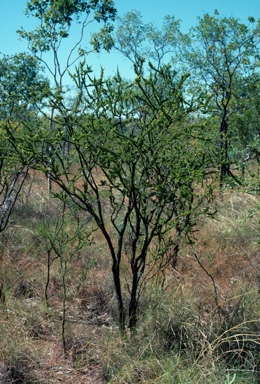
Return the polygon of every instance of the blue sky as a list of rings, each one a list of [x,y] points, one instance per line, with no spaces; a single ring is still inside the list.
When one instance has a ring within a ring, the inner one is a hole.
[[[122,16],[127,12],[135,9],[141,12],[144,22],[155,22],[159,27],[165,15],[172,15],[181,20],[181,28],[183,32],[187,32],[190,27],[196,24],[197,16],[201,16],[206,13],[212,14],[216,8],[219,11],[221,16],[231,16],[239,18],[246,23],[248,16],[253,16],[258,19],[260,16],[260,0],[159,0],[115,0],[115,4],[119,15]],[[19,41],[16,31],[22,26],[25,30],[29,30],[33,29],[35,22],[33,18],[27,18],[23,12],[26,6],[27,0],[7,0],[9,1],[0,0],[1,3],[0,8],[0,52],[7,54],[11,54],[26,51],[26,43]],[[115,72],[118,66],[126,74],[130,65],[122,57],[115,53],[109,55],[107,54],[92,55],[88,59],[95,69],[100,68],[101,65],[106,68],[106,73],[110,75]],[[68,49],[71,47],[68,40]]]

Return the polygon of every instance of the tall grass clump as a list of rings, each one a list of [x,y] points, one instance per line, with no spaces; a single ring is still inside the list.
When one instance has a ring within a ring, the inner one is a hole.
[[[259,378],[260,326],[259,320],[260,308],[257,292],[253,290],[249,293],[242,292],[229,303],[229,312],[222,311],[221,317],[218,311],[207,314],[201,312],[199,301],[190,289],[175,289],[171,287],[165,290],[149,287],[146,292],[147,298],[147,304],[140,317],[139,326],[135,334],[121,339],[116,333],[111,331],[110,338],[103,350],[103,367],[102,374],[103,380],[112,383],[202,383],[230,383],[235,378],[235,383],[258,383]]]

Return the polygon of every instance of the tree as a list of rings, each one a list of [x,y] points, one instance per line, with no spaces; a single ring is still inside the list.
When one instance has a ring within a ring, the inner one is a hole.
[[[14,143],[8,133],[12,130],[12,136],[14,137],[17,126],[10,127],[10,123],[2,122],[0,124],[0,233],[5,229],[8,224],[11,214],[29,171],[29,161],[24,161],[24,156],[16,157],[16,148],[14,147]],[[8,129],[6,129],[6,124],[8,124]]]
[[[230,171],[229,149],[232,138],[232,133],[230,130],[230,117],[234,111],[232,107],[234,99],[238,98],[237,89],[237,78],[241,77],[245,83],[259,65],[259,55],[258,48],[260,41],[260,22],[256,26],[254,18],[249,18],[250,24],[247,26],[236,19],[232,17],[228,18],[221,18],[216,10],[213,16],[206,14],[201,18],[199,18],[199,23],[196,27],[192,28],[189,34],[186,38],[183,55],[190,71],[194,74],[195,90],[204,86],[211,98],[209,105],[208,113],[212,116],[217,116],[219,120],[220,184],[222,186],[227,175],[235,177]]]
[[[212,165],[208,150],[210,144],[203,124],[191,124],[191,117],[201,103],[200,95],[194,98],[186,97],[185,86],[188,76],[180,74],[169,65],[163,64],[169,48],[177,36],[171,30],[179,24],[172,18],[167,18],[164,33],[160,32],[150,25],[145,26],[145,36],[154,44],[150,52],[151,61],[145,69],[142,49],[133,58],[136,76],[134,81],[123,80],[119,73],[111,79],[105,78],[102,70],[99,78],[94,76],[85,59],[78,65],[74,74],[70,74],[75,83],[77,93],[73,104],[67,102],[63,80],[64,75],[80,56],[85,55],[86,50],[80,50],[76,57],[72,58],[76,48],[81,44],[85,27],[90,21],[90,13],[94,12],[93,20],[107,20],[114,17],[115,11],[110,1],[98,2],[66,2],[64,9],[59,0],[43,3],[35,0],[28,3],[27,11],[34,14],[41,22],[39,28],[32,32],[19,32],[28,40],[30,48],[39,60],[43,61],[42,56],[45,52],[51,50],[54,60],[53,69],[44,61],[53,76],[54,87],[49,94],[49,105],[51,109],[49,130],[45,129],[41,124],[25,124],[25,135],[18,139],[10,133],[9,139],[15,141],[17,154],[23,158],[24,154],[33,160],[33,168],[44,171],[48,178],[58,186],[59,192],[53,195],[60,199],[68,197],[75,206],[90,215],[106,242],[108,253],[111,259],[114,284],[117,299],[120,329],[124,332],[126,323],[126,310],[128,306],[128,323],[131,330],[135,329],[138,316],[138,303],[144,284],[171,262],[174,267],[181,244],[193,241],[195,226],[200,215],[208,212],[207,200],[212,190],[213,175],[209,170]],[[63,39],[67,38],[73,18],[80,20],[82,10],[86,10],[86,19],[82,19],[80,39],[69,52],[62,71],[58,53]],[[126,277],[129,289],[129,301],[127,305],[122,288],[122,264],[127,266]],[[107,41],[107,30],[98,34]],[[64,143],[71,148],[70,153],[63,151]],[[92,41],[97,44],[96,34]],[[103,39],[98,48],[105,44]],[[163,42],[167,36],[167,45]]]
[[[190,124],[188,116],[193,107],[186,105],[182,90],[186,77],[178,80],[169,66],[157,70],[151,67],[151,74],[146,78],[141,70],[137,74],[136,80],[130,83],[125,81],[117,74],[113,79],[97,78],[93,77],[89,68],[82,63],[74,77],[79,93],[73,109],[69,109],[58,99],[54,109],[58,112],[55,122],[57,127],[55,131],[34,130],[28,126],[27,137],[20,149],[32,154],[35,168],[44,170],[77,207],[90,215],[105,239],[112,264],[112,271],[118,307],[120,329],[124,332],[126,320],[126,305],[122,290],[122,264],[124,259],[128,266],[127,277],[130,295],[128,307],[129,327],[133,330],[136,326],[138,315],[138,304],[143,285],[151,277],[176,258],[182,242],[192,241],[195,225],[199,215],[207,211],[206,200],[209,195],[212,176],[208,172],[210,159],[205,148],[205,138],[201,139],[204,128]],[[162,89],[156,87],[156,82],[159,77],[171,96],[160,101],[159,94]],[[60,150],[64,142],[68,141],[72,148],[70,157]],[[205,183],[203,191],[197,188],[203,182]]]
[[[48,90],[49,84],[48,80],[41,74],[42,69],[36,59],[32,56],[25,53],[21,53],[10,56],[4,55],[0,61],[0,79],[1,83],[0,96],[0,120],[4,121],[8,120],[14,122],[27,120],[37,111],[36,107],[38,103],[40,107]]]
[[[49,89],[49,83],[40,73],[40,67],[38,62],[30,55],[23,53],[11,56],[3,56],[0,61],[0,78],[1,82],[0,97],[0,233],[4,230],[8,223],[13,209],[28,174],[30,161],[24,153],[19,159],[16,155],[16,150],[17,138],[23,135],[23,124],[34,122],[39,109],[43,109],[44,99]]]
[[[243,79],[238,79],[239,96],[234,103],[234,109],[237,111],[231,117],[231,123],[233,135],[232,146],[232,153],[233,157],[232,161],[237,164],[243,175],[245,174],[245,171],[250,160],[256,159],[258,164],[258,180],[259,182],[260,170],[260,144],[259,140],[260,130],[260,104],[259,100],[260,84],[260,79],[259,72],[254,72],[246,81]]]
[[[87,48],[81,46],[84,40],[84,34],[87,27],[95,21],[98,23],[104,22],[104,30],[112,30],[112,25],[108,22],[115,19],[116,11],[112,0],[50,0],[43,1],[39,0],[30,0],[27,4],[25,12],[28,16],[33,16],[39,20],[39,26],[33,31],[29,32],[22,29],[18,31],[21,37],[28,41],[28,47],[38,60],[44,63],[50,74],[58,92],[62,92],[63,80],[65,76],[78,59],[93,51],[93,48]],[[78,38],[72,44],[65,55],[65,60],[61,58],[62,54],[61,52],[63,43],[69,36],[73,21],[77,21],[79,28]],[[43,57],[45,52],[51,52],[53,57],[51,62]]]
[[[55,218],[44,220],[42,225],[39,230],[39,234],[44,241],[47,253],[47,276],[45,288],[45,297],[46,305],[49,306],[49,302],[48,289],[50,281],[51,271],[51,266],[55,261],[59,263],[59,270],[62,282],[61,287],[62,308],[61,325],[61,337],[65,356],[67,352],[66,333],[67,313],[68,309],[67,300],[68,300],[67,287],[67,275],[76,254],[88,244],[87,238],[92,234],[85,231],[86,221],[80,221],[80,213],[71,209],[70,205],[66,202],[67,199],[66,194],[63,198],[60,194],[61,200],[61,207],[57,207],[58,211]]]
[[[176,53],[178,49],[182,35],[180,31],[180,21],[173,16],[165,16],[163,20],[163,24],[160,29],[152,23],[145,24],[142,19],[142,15],[137,11],[133,11],[125,14],[125,16],[117,19],[117,30],[112,34],[113,48],[120,52],[128,59],[132,62],[133,66],[142,66],[144,70],[144,58],[147,65],[149,61],[158,69],[164,64],[167,64]],[[105,35],[99,34],[95,35],[95,40],[102,41]],[[106,34],[104,39],[109,40]]]
[[[200,98],[186,98],[185,86],[188,75],[182,75],[163,63],[170,45],[176,40],[171,28],[179,23],[168,17],[164,33],[160,32],[150,25],[145,27],[145,35],[153,44],[150,54],[151,62],[145,69],[142,49],[134,56],[129,53],[135,66],[136,79],[130,82],[122,79],[119,73],[112,79],[106,79],[102,70],[99,78],[94,76],[85,59],[78,66],[74,75],[70,73],[77,91],[74,104],[67,105],[63,84],[63,75],[76,60],[71,60],[74,51],[82,41],[82,33],[78,43],[69,52],[64,71],[60,69],[58,51],[62,41],[67,36],[73,17],[79,17],[83,7],[67,9],[68,17],[60,12],[59,1],[48,3],[42,9],[39,1],[31,1],[28,10],[41,19],[44,26],[32,33],[21,32],[29,41],[31,48],[41,60],[39,53],[52,50],[54,57],[54,67],[53,74],[55,87],[48,97],[52,112],[50,116],[50,130],[26,124],[26,134],[17,146],[17,153],[28,153],[34,161],[33,167],[45,172],[49,179],[56,183],[61,193],[54,194],[58,199],[65,194],[78,208],[90,215],[106,241],[108,253],[111,259],[114,284],[117,299],[120,329],[124,331],[126,323],[126,310],[128,306],[128,323],[131,330],[135,329],[138,316],[138,302],[145,282],[170,263],[174,266],[181,244],[193,240],[194,228],[199,216],[208,211],[206,202],[211,192],[212,175],[208,170],[212,164],[208,151],[209,142],[203,125],[192,124],[190,118],[201,102]],[[96,49],[111,43],[106,30],[94,36],[92,40]],[[129,289],[129,301],[127,305],[122,288],[122,264],[127,265],[126,277]],[[108,7],[103,18],[114,17],[114,12]],[[87,8],[87,19],[98,3],[91,2],[94,8]],[[71,149],[70,154],[63,151],[65,142]],[[103,38],[99,45],[97,35]],[[82,32],[87,24],[83,21]],[[75,2],[82,5],[87,2]],[[106,6],[112,2],[103,2]],[[168,40],[164,43],[166,35]]]
[[[92,47],[88,48],[82,46],[87,26],[91,25],[94,21],[98,23],[103,22],[105,27],[101,28],[100,34],[104,30],[109,33],[113,28],[109,21],[114,20],[116,13],[113,0],[46,0],[44,2],[40,0],[32,0],[27,3],[25,13],[29,16],[34,16],[39,22],[38,26],[34,31],[29,32],[22,29],[18,32],[22,38],[28,40],[28,48],[39,62],[43,63],[50,75],[51,79],[54,83],[53,88],[49,94],[49,102],[48,106],[50,110],[49,129],[53,131],[53,120],[55,113],[55,107],[58,99],[66,103],[66,95],[70,89],[64,85],[64,77],[68,75],[77,61],[96,49]],[[62,53],[63,43],[69,36],[73,21],[77,21],[79,28],[79,33],[78,37],[66,51],[64,60]],[[49,193],[52,189],[50,175],[47,175]],[[50,61],[43,55],[47,52],[52,53],[52,61]]]

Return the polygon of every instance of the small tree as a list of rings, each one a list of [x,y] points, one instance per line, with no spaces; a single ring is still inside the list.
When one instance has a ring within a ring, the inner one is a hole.
[[[61,202],[61,206],[55,218],[45,220],[39,230],[39,235],[44,239],[47,252],[47,272],[45,290],[45,294],[46,306],[50,305],[49,301],[48,290],[51,274],[51,265],[56,261],[59,265],[59,271],[61,278],[62,313],[61,324],[61,337],[63,346],[64,354],[67,352],[66,333],[67,314],[68,306],[68,284],[67,286],[68,273],[74,258],[80,250],[82,250],[88,243],[88,238],[91,234],[86,229],[86,221],[81,220],[79,212],[67,203],[66,196],[60,192],[59,197]]]
[[[259,183],[260,171],[260,142],[259,138],[260,132],[260,103],[259,99],[260,85],[260,76],[257,72],[248,77],[245,82],[244,78],[238,80],[238,88],[240,97],[235,100],[234,105],[234,109],[237,111],[231,117],[230,122],[233,134],[232,147],[233,160],[241,171],[242,176],[245,176],[245,171],[248,166],[250,160],[256,160],[258,164],[257,179]]]
[[[0,61],[0,79],[1,83],[0,96],[0,232],[6,228],[12,211],[28,174],[29,166],[31,160],[24,152],[19,159],[16,155],[17,138],[23,135],[23,124],[34,122],[38,109],[43,106],[45,94],[49,89],[49,82],[40,73],[40,67],[35,58],[25,53],[10,56],[3,56]]]
[[[250,23],[248,26],[240,22],[240,20],[232,17],[228,18],[221,18],[216,10],[214,15],[205,14],[199,21],[198,25],[191,29],[189,33],[184,40],[183,50],[181,58],[188,66],[188,70],[193,74],[193,92],[203,87],[210,97],[210,101],[207,111],[211,116],[217,116],[219,123],[219,142],[220,186],[223,186],[226,176],[234,176],[230,171],[230,161],[229,152],[233,134],[230,124],[230,117],[237,111],[233,108],[236,100],[240,97],[238,91],[237,82],[238,78],[242,78],[245,83],[256,69],[259,61],[258,55],[260,39],[259,38],[259,22],[257,25],[252,17],[248,19]]]
[[[79,90],[73,110],[68,110],[62,102],[57,102],[55,109],[60,112],[56,119],[57,127],[55,132],[37,131],[28,127],[28,135],[22,146],[26,152],[31,153],[35,160],[35,167],[49,173],[51,178],[68,197],[81,209],[91,215],[106,241],[111,259],[115,291],[118,303],[119,322],[122,332],[125,328],[126,316],[126,305],[122,291],[122,262],[128,264],[128,272],[130,297],[128,307],[129,327],[134,330],[138,316],[137,309],[142,286],[147,278],[153,274],[177,256],[182,241],[192,241],[194,228],[199,215],[206,211],[205,201],[209,195],[212,179],[207,170],[211,163],[204,146],[207,142],[203,134],[203,128],[197,125],[193,126],[189,121],[189,114],[193,109],[192,105],[185,103],[183,91],[186,76],[178,80],[169,66],[160,69],[150,68],[150,74],[147,79],[140,68],[134,83],[127,83],[118,74],[112,79],[97,78],[91,76],[91,72],[82,62],[74,79]],[[69,142],[72,149],[69,156],[60,151],[64,141]],[[161,87],[164,83],[166,97],[161,100]],[[167,258],[169,247],[173,250],[171,258]],[[155,256],[152,251],[155,246],[159,249]],[[199,189],[204,181],[203,190]]]
[[[18,31],[19,35],[24,39],[28,41],[28,47],[31,52],[38,61],[43,64],[49,73],[52,83],[52,92],[49,93],[48,105],[49,109],[49,128],[51,132],[54,129],[57,100],[64,102],[66,93],[69,93],[69,87],[64,84],[64,78],[72,72],[75,64],[80,58],[84,57],[95,50],[91,44],[88,48],[86,43],[83,45],[86,28],[94,22],[99,23],[103,22],[105,24],[99,33],[111,32],[113,26],[108,22],[115,19],[116,11],[113,0],[70,0],[66,1],[60,0],[47,1],[35,0],[30,0],[27,4],[25,12],[28,16],[33,16],[38,20],[39,24],[35,30],[31,31],[26,31],[22,29]],[[73,41],[71,47],[64,51],[64,42],[69,36],[74,20],[78,23],[79,30],[78,37]],[[52,189],[50,175],[47,173],[49,193]],[[47,52],[52,55],[52,61],[48,60]],[[46,109],[45,109],[40,111],[46,115]]]
[[[8,224],[11,214],[21,190],[24,183],[28,174],[29,168],[26,164],[17,159],[12,143],[10,143],[5,130],[2,123],[2,127],[0,124],[0,233],[5,229]]]
[[[48,90],[49,86],[49,82],[41,73],[42,69],[37,60],[31,55],[25,53],[22,53],[11,56],[3,55],[0,61],[0,79],[1,83],[0,96],[0,121],[7,121],[12,122],[27,121],[32,118],[37,110],[37,103],[41,108],[44,101],[45,94]]]

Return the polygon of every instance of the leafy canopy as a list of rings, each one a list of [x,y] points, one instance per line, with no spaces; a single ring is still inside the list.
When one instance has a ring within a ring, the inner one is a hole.
[[[18,32],[22,38],[24,38],[28,40],[31,50],[35,53],[48,51],[55,47],[59,46],[62,39],[68,37],[70,28],[73,21],[83,21],[83,25],[92,21],[93,20],[106,23],[110,20],[114,20],[116,13],[113,0],[36,0],[32,0],[27,3],[25,13],[29,16],[33,16],[40,20],[40,24],[33,32],[26,32],[23,28]],[[89,17],[93,11],[93,16],[90,21]]]

